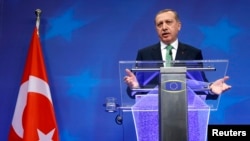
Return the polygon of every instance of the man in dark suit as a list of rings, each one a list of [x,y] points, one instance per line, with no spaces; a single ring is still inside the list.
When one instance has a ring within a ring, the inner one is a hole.
[[[156,15],[155,20],[155,24],[156,30],[160,40],[161,41],[153,45],[140,49],[137,54],[136,60],[139,61],[166,61],[166,59],[165,54],[169,51],[165,49],[168,45],[172,46],[172,49],[170,50],[171,54],[172,60],[203,60],[202,51],[199,49],[189,45],[183,43],[178,40],[178,34],[181,28],[181,23],[178,15],[177,12],[171,9],[166,9],[159,11]],[[230,78],[227,75],[223,78],[219,79],[214,82],[209,86],[210,88],[213,93],[218,95],[231,88],[232,87],[224,82]],[[139,88],[141,87],[135,75],[130,70],[126,69],[127,76],[124,77],[124,80],[131,89],[135,88]]]

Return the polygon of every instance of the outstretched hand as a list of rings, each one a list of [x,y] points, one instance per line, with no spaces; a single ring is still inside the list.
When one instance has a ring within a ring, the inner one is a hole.
[[[219,95],[224,92],[230,89],[232,86],[229,85],[224,82],[227,81],[229,78],[230,77],[226,76],[213,82],[210,86],[211,91],[215,94]]]
[[[133,72],[132,73],[129,69],[125,69],[125,70],[127,74],[128,75],[124,77],[124,81],[131,89],[135,88],[139,88],[139,84],[136,77]]]

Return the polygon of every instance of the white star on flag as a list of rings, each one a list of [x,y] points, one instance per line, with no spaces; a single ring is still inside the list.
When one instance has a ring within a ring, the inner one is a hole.
[[[38,129],[37,130],[39,138],[39,141],[54,141],[52,139],[55,129],[51,130],[49,133],[45,134],[41,131]]]

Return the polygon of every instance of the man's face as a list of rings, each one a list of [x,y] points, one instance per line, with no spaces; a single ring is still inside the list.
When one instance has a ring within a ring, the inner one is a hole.
[[[181,23],[175,19],[175,14],[173,12],[169,11],[157,15],[155,19],[155,23],[158,36],[159,36],[160,40],[166,44],[169,44],[173,42],[177,39],[178,33],[180,31],[181,27]]]

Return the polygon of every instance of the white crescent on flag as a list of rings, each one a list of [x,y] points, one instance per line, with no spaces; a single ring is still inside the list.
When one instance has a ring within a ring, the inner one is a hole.
[[[51,103],[52,104],[51,96],[49,86],[45,81],[41,79],[34,76],[30,76],[28,81],[24,82],[20,87],[18,98],[16,105],[17,105],[15,111],[12,123],[12,125],[18,136],[23,137],[23,133],[22,118],[24,109],[26,105],[27,99],[28,95],[27,97],[28,92],[34,92],[43,95],[48,98],[48,99]]]

